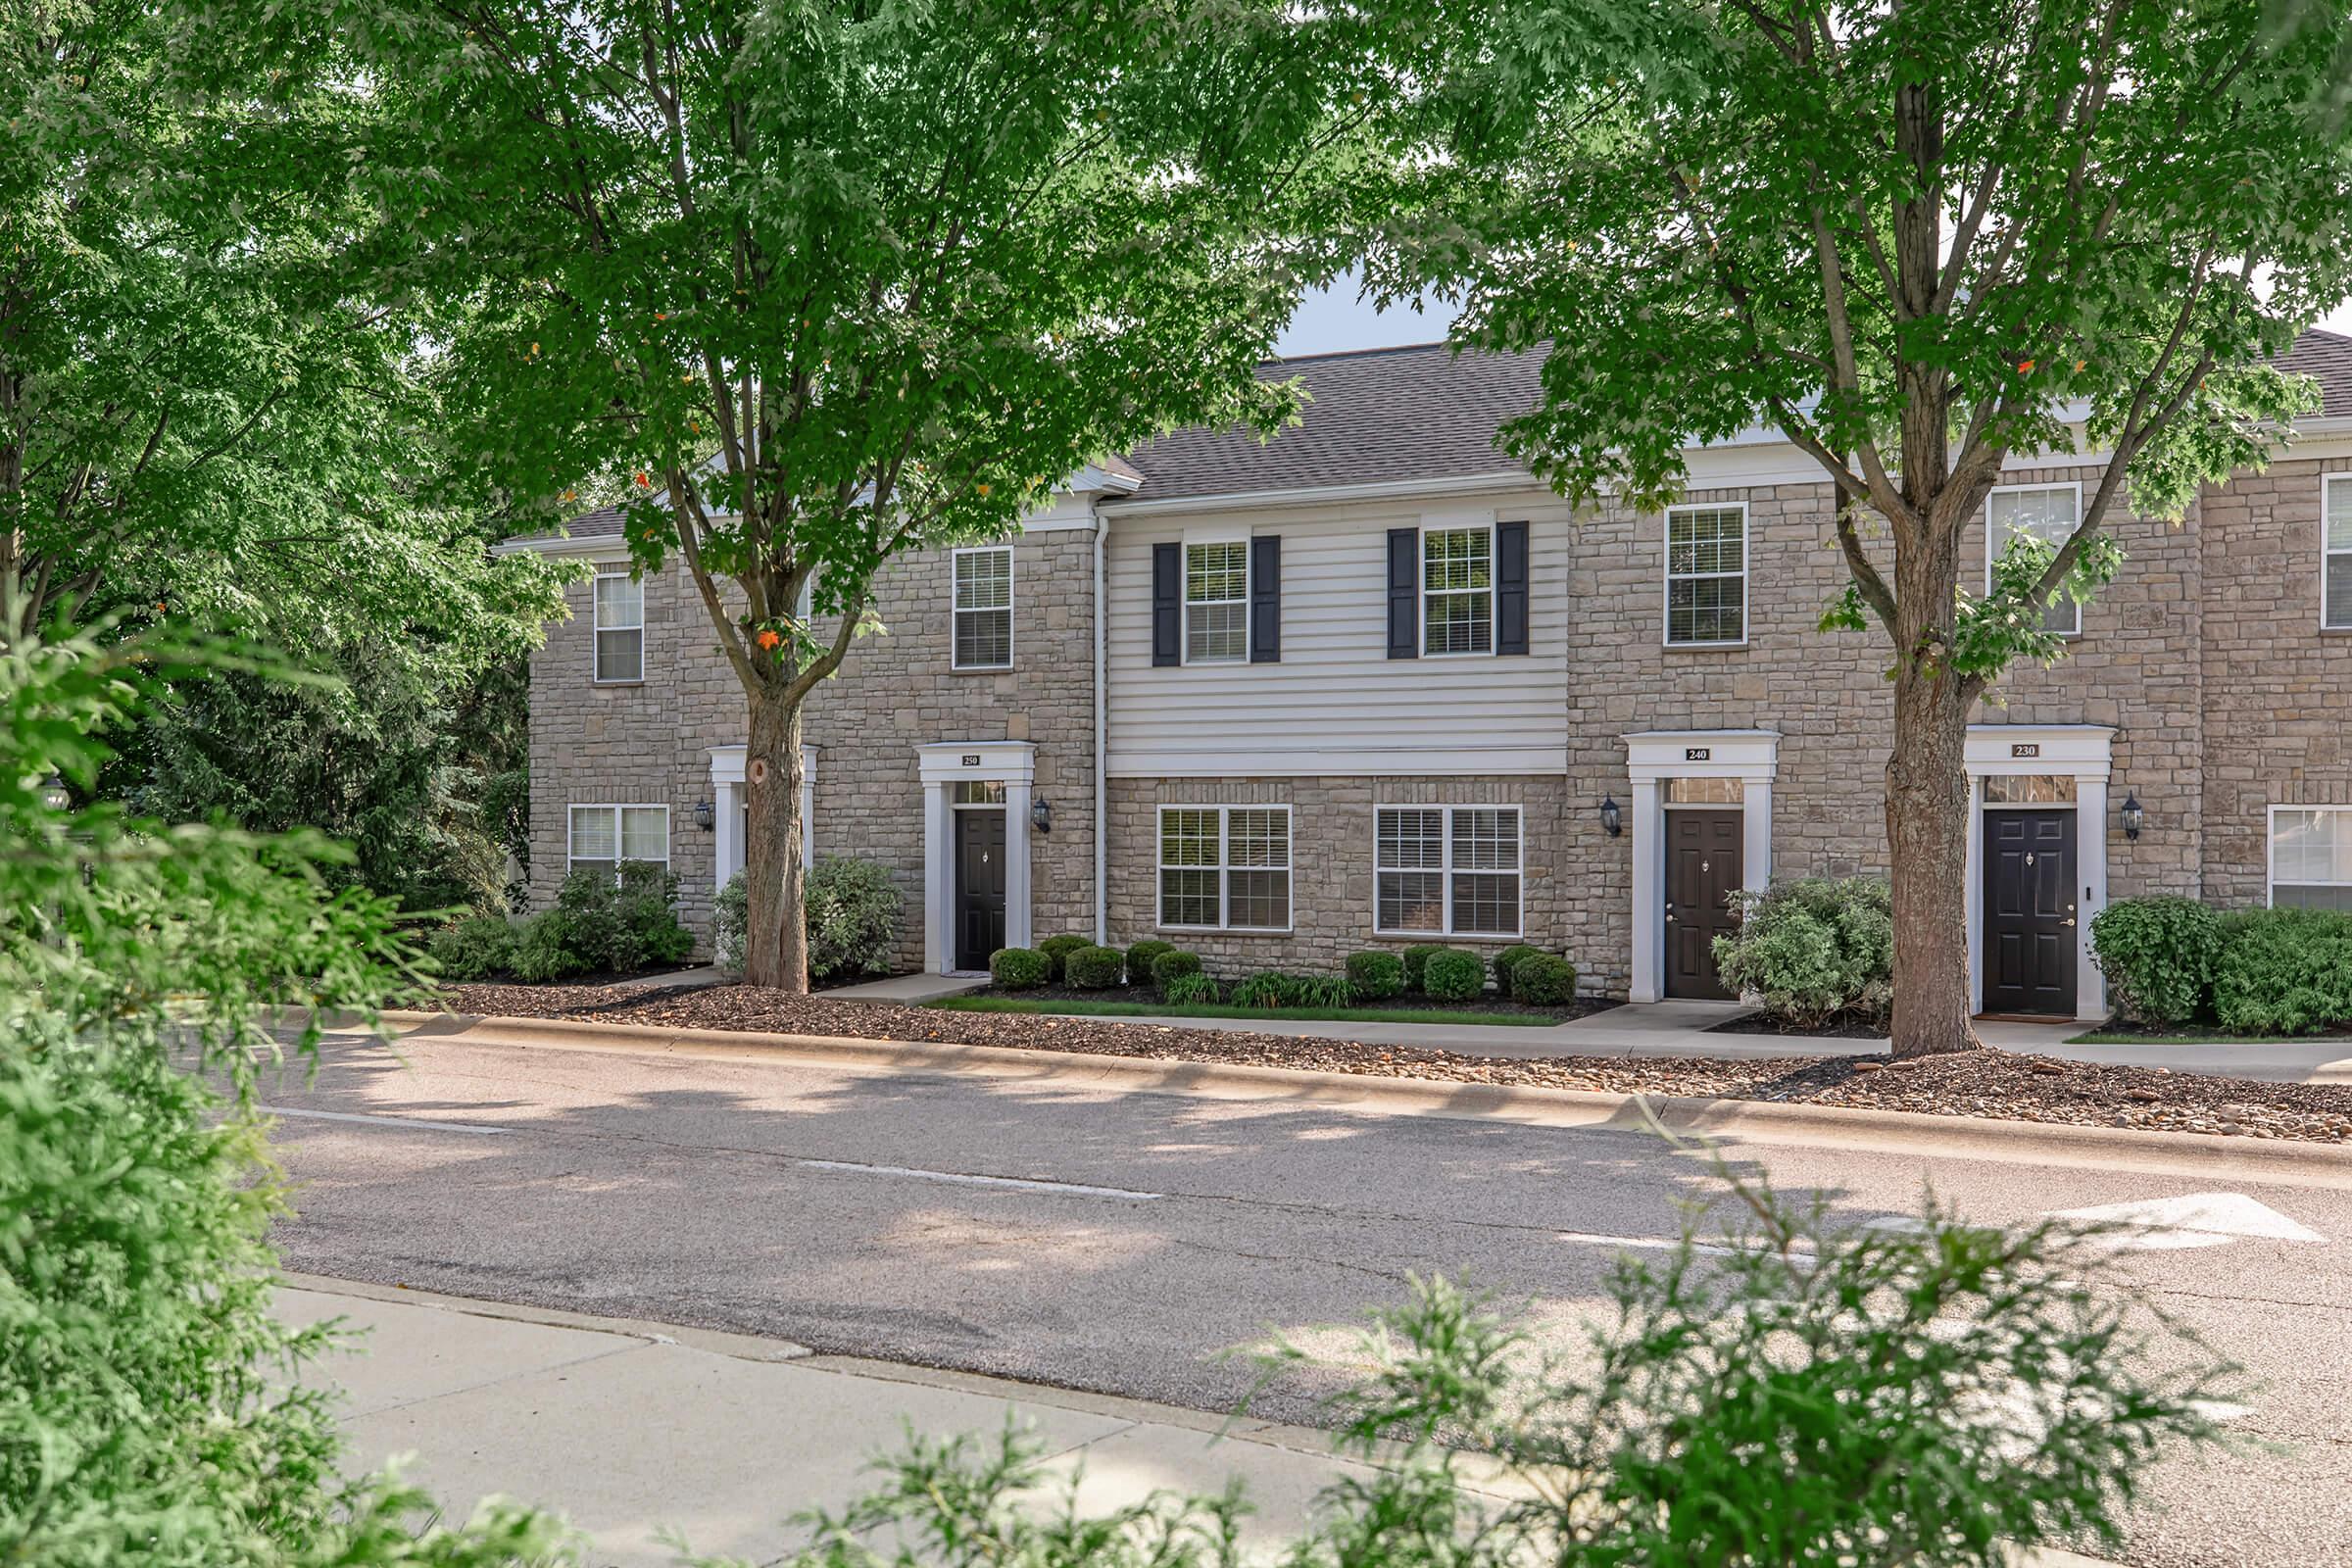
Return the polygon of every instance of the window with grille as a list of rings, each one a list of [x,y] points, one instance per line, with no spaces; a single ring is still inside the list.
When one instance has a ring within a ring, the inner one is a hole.
[[[2352,474],[2330,475],[2324,481],[2324,504],[2322,574],[2323,626],[2328,629],[2352,629]]]
[[[1423,655],[1487,654],[1494,651],[1493,529],[1483,528],[1432,530],[1423,534]]]
[[[2273,906],[2352,911],[2352,806],[2274,808],[2270,820],[2270,901]]]
[[[960,670],[1008,669],[1012,662],[1012,549],[1008,546],[956,550],[953,559],[954,585],[952,667]]]
[[[590,805],[569,807],[567,862],[570,869],[606,868],[617,878],[620,863],[634,861],[666,865],[669,858],[668,807],[662,806],[622,805]]]
[[[1511,807],[1400,807],[1376,809],[1376,931],[1396,934],[1517,935],[1522,925],[1522,857],[1520,808]]]
[[[1185,579],[1185,662],[1189,663],[1237,662],[1248,659],[1249,544],[1246,540],[1187,544]]]
[[[1987,549],[1986,587],[1990,591],[1992,566],[2014,537],[2023,534],[2037,538],[2055,550],[2063,547],[2080,523],[2080,487],[2067,485],[1996,489],[1987,497]],[[2081,606],[2060,593],[2044,612],[2044,629],[2070,637],[2081,632]]]
[[[1746,514],[1743,506],[1673,508],[1666,514],[1667,586],[1666,591],[1666,642],[1672,646],[1739,644],[1746,638]]]
[[[600,682],[641,682],[644,673],[643,582],[625,571],[599,571],[593,582],[593,680]]]
[[[1291,820],[1288,807],[1161,807],[1159,813],[1159,924],[1164,927],[1250,930],[1286,930],[1291,925]]]

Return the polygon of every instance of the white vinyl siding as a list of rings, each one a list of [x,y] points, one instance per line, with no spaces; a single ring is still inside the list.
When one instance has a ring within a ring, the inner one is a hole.
[[[575,805],[568,808],[567,863],[569,869],[605,867],[617,876],[619,864],[629,860],[667,865],[669,858],[669,813],[667,806],[628,805]]]
[[[1164,807],[1159,808],[1159,926],[1163,928],[1285,931],[1291,927],[1291,820],[1288,807]]]
[[[2352,807],[2281,807],[2271,809],[2269,834],[2270,903],[2274,906],[2352,911]]]
[[[953,638],[952,666],[958,670],[991,670],[1010,668],[1012,662],[1012,605],[1013,569],[1011,546],[959,549],[953,556]]]
[[[1184,663],[1195,664],[1243,662],[1248,659],[1249,542],[1239,539],[1188,544],[1185,549]]]
[[[1986,590],[1990,591],[1992,565],[2014,535],[2024,532],[2061,549],[2079,526],[2081,515],[2081,487],[2076,483],[2045,486],[1996,488],[1987,497],[1987,524]],[[2061,596],[2044,612],[2044,628],[2066,637],[2080,634],[2082,606]]]
[[[2334,474],[2325,478],[2322,534],[2322,585],[2323,626],[2328,629],[2352,630],[2352,474]]]
[[[1514,807],[1383,807],[1376,808],[1375,930],[1383,934],[1410,935],[1517,936],[1522,930],[1523,862],[1520,808]]]
[[[1107,772],[1120,778],[1421,776],[1436,773],[1561,775],[1567,771],[1570,521],[1566,506],[1541,492],[1511,493],[1495,505],[1529,520],[1529,653],[1526,657],[1388,658],[1388,531],[1422,522],[1421,513],[1330,504],[1266,510],[1250,520],[1253,531],[1282,537],[1281,662],[1152,666],[1152,556],[1154,543],[1182,544],[1189,517],[1113,517],[1105,553]]]
[[[644,677],[643,581],[623,571],[600,570],[593,580],[593,679],[598,682],[638,682]]]
[[[1665,638],[1668,646],[1731,646],[1746,641],[1747,564],[1746,514],[1744,505],[1677,507],[1667,511],[1665,534],[1666,562]]]
[[[1494,632],[1494,533],[1492,527],[1434,529],[1422,535],[1422,654],[1428,656],[1493,653]]]

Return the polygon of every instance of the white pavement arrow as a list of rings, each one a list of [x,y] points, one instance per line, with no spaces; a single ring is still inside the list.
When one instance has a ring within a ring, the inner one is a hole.
[[[2322,1245],[2327,1238],[2247,1196],[2230,1193],[2203,1193],[2060,1211],[2050,1217],[2120,1227],[2133,1234],[2127,1245],[2137,1249],[2158,1250],[2221,1246],[2238,1237]]]

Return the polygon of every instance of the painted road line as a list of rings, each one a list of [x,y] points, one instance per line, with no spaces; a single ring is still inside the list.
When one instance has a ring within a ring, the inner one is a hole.
[[[477,1135],[504,1135],[514,1133],[515,1129],[495,1125],[459,1123],[409,1117],[373,1115],[261,1105],[256,1108],[269,1115],[277,1117],[320,1120],[407,1129],[418,1129]]]
[[[804,1168],[922,1180],[948,1184],[1129,1200],[1157,1200],[1165,1194],[1045,1180],[999,1177],[855,1162],[803,1158],[794,1162]]]
[[[2323,1245],[2327,1238],[2249,1197],[2236,1193],[2211,1192],[2060,1211],[2050,1217],[2112,1226],[2162,1236],[2217,1238],[2221,1241],[2179,1240],[2173,1246],[2222,1245],[2227,1239],[2241,1237]]]

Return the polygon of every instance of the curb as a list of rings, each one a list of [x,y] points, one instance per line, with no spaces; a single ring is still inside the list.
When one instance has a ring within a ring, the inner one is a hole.
[[[827,1064],[1095,1085],[1112,1092],[1152,1092],[1293,1103],[1366,1113],[1514,1122],[1532,1126],[1634,1132],[1651,1129],[1762,1144],[1825,1146],[2032,1164],[2052,1164],[2352,1189],[2352,1147],[1730,1099],[1666,1098],[1535,1086],[1467,1083],[1230,1063],[1181,1061],[997,1047],[389,1010],[380,1015],[398,1038],[426,1038],[497,1046],[741,1060],[806,1059]]]

